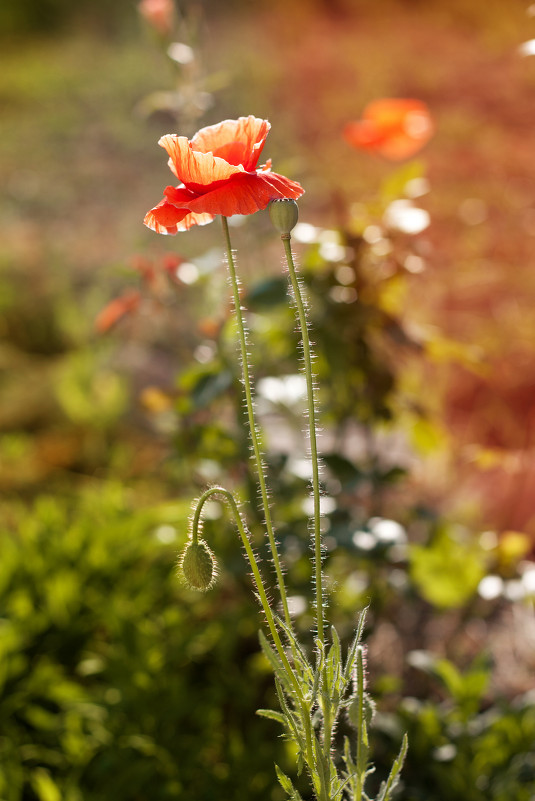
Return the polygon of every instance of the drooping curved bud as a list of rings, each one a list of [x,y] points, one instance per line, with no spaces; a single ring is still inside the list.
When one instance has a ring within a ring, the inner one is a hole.
[[[187,544],[180,559],[180,571],[189,587],[201,591],[206,591],[212,586],[217,574],[217,567],[215,558],[211,550],[205,541],[201,539],[195,542],[191,539]]]
[[[289,235],[298,221],[298,206],[295,200],[289,199],[272,200],[269,205],[269,212],[272,223],[277,230],[283,235]]]

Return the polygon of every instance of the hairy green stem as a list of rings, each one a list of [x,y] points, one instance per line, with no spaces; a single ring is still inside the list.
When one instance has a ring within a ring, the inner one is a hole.
[[[279,635],[260,572],[236,501],[231,492],[221,487],[212,487],[205,491],[197,502],[192,523],[192,541],[197,543],[199,526],[202,509],[207,500],[214,495],[222,497],[230,506],[251,568],[263,610],[274,642],[280,657],[297,691],[302,695],[301,690],[287,657]]]
[[[317,443],[314,380],[312,365],[312,356],[307,317],[290,243],[291,234],[283,234],[281,238],[283,242],[298,319],[302,339],[304,368],[307,392],[308,412],[309,445],[312,464],[312,483],[314,510],[313,517],[314,554],[315,574],[316,608],[316,615],[317,635],[320,643],[324,643],[323,585],[322,568],[320,488],[319,465]]]
[[[366,726],[364,715],[364,659],[362,647],[359,645],[357,653],[357,670],[358,692],[358,706],[357,739],[356,764],[357,773],[355,798],[359,799],[362,797],[363,785],[365,776],[367,739]]]
[[[262,459],[256,426],[251,384],[250,370],[247,349],[247,343],[245,327],[242,313],[238,282],[229,231],[227,218],[222,216],[222,223],[226,246],[228,266],[233,294],[241,355],[243,383],[244,387],[251,440],[256,467],[269,543],[276,574],[284,617],[287,626],[292,630],[292,624],[290,616],[285,585],[272,522],[267,489],[265,480],[263,459]]]
[[[290,664],[280,637],[272,610],[269,603],[259,568],[253,551],[236,501],[232,493],[222,487],[211,487],[204,492],[197,502],[192,523],[192,530],[191,537],[193,542],[198,542],[198,533],[202,509],[207,500],[214,496],[222,497],[229,505],[232,511],[247,557],[253,575],[261,605],[276,649],[286,672],[294,688],[301,710],[301,714],[305,729],[307,752],[307,760],[311,770],[314,764],[313,749],[312,742],[313,738],[310,720],[310,708],[305,699],[302,688],[296,675]]]

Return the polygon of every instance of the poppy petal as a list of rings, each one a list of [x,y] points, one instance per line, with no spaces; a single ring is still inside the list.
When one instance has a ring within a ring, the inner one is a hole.
[[[167,201],[178,208],[187,208],[190,201],[196,198],[198,195],[183,186],[167,186],[164,191],[164,196]]]
[[[255,169],[271,126],[267,120],[260,119],[251,115],[247,117],[241,117],[236,120],[226,120],[218,124],[206,127],[197,132],[191,140],[192,149],[206,153],[211,152],[216,156],[223,158],[229,163],[235,165],[242,165],[247,172]]]
[[[177,233],[177,224],[182,221],[187,214],[189,210],[179,208],[170,203],[164,198],[160,203],[146,214],[144,220],[144,224],[151,229],[158,233],[167,234]]]
[[[275,173],[265,172],[257,173],[240,173],[231,180],[202,195],[190,202],[189,207],[192,211],[208,213],[214,215],[231,216],[237,214],[245,215],[254,213],[267,207],[270,201],[276,199],[300,197],[304,190],[297,183]]]
[[[189,212],[177,226],[177,231],[183,231],[188,230],[195,225],[203,226],[211,223],[214,219],[214,215],[208,213],[204,213]]]
[[[259,172],[258,174],[264,182],[271,186],[275,194],[271,199],[296,199],[304,194],[304,190],[298,182],[293,181],[282,175],[272,172],[269,168],[268,170]]]
[[[193,190],[197,189],[202,190],[209,184],[219,181],[225,181],[238,172],[243,171],[243,167],[231,165],[223,159],[215,157],[212,153],[204,153],[192,149],[189,141],[186,137],[168,134],[160,138],[158,144],[166,149],[170,157],[169,164],[172,170],[188,189]]]
[[[191,213],[189,208],[179,208],[165,199],[147,213],[144,219],[144,224],[149,228],[157,233],[168,235],[173,235],[181,231],[187,230],[194,225],[205,225],[213,221],[213,216],[206,213]]]

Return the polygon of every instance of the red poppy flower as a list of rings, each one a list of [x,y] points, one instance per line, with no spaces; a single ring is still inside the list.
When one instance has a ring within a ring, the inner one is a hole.
[[[357,122],[351,122],[346,125],[343,134],[346,140],[354,147],[376,153],[388,159],[396,161],[411,157],[425,145],[434,133],[434,125],[428,108],[422,101],[410,99],[385,99],[375,100],[365,108],[361,120]]]
[[[164,234],[175,234],[192,226],[210,223],[216,215],[252,214],[264,208],[274,199],[297,198],[305,192],[298,183],[271,171],[271,161],[257,169],[258,161],[271,126],[268,121],[249,116],[203,128],[191,139],[173,134],[164,135],[158,142],[169,154],[169,167],[182,183],[178,187],[168,186],[164,191],[164,199],[145,216],[144,223],[154,231]]]

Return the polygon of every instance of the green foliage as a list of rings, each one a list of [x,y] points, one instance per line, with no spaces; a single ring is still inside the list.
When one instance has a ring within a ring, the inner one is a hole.
[[[412,546],[410,558],[412,579],[425,599],[438,607],[446,608],[463,606],[475,593],[480,582],[486,572],[487,555],[473,542],[462,542],[443,529],[437,533],[430,543],[425,546]]]
[[[435,675],[446,690],[445,699],[440,704],[427,699],[405,698],[395,716],[380,715],[376,736],[376,746],[381,751],[381,736],[390,740],[388,754],[392,754],[398,738],[391,738],[393,732],[404,730],[408,733],[410,747],[403,772],[403,797],[410,801],[422,801],[430,797],[439,801],[448,801],[457,797],[472,801],[531,801],[535,784],[535,706],[529,693],[511,705],[500,699],[489,706],[484,694],[490,677],[490,667],[479,663],[462,673],[449,662],[421,654],[412,663]]]
[[[125,379],[110,369],[103,368],[98,363],[94,349],[90,351],[79,350],[65,359],[56,379],[56,392],[60,405],[70,420],[77,424],[88,425],[98,428],[108,428],[116,423],[127,407],[129,395]]]
[[[39,498],[29,512],[13,503],[2,510],[2,569],[0,576],[0,797],[6,801],[72,799],[161,799],[222,797],[245,801],[247,788],[253,788],[257,798],[270,799],[272,759],[285,766],[287,758],[280,743],[266,743],[262,724],[249,722],[251,711],[262,702],[267,672],[254,656],[258,615],[253,603],[245,604],[240,579],[213,591],[211,599],[191,604],[191,593],[177,582],[174,568],[176,549],[185,542],[190,501],[137,510],[119,484],[91,488],[68,502],[48,497]],[[215,538],[219,551],[232,565],[234,539],[224,530]],[[233,776],[244,775],[244,785],[237,789]]]
[[[312,666],[292,631],[280,621],[293,657],[293,668],[297,682],[293,682],[284,667],[276,651],[261,633],[261,648],[273,669],[281,713],[260,709],[257,714],[277,721],[284,726],[286,738],[295,745],[297,753],[297,771],[298,777],[305,767],[316,797],[322,801],[359,801],[370,798],[364,791],[365,780],[373,770],[368,761],[369,751],[368,729],[373,713],[373,703],[365,691],[365,684],[363,648],[360,643],[366,614],[362,613],[344,664],[342,657],[340,640],[335,629],[331,629],[332,643],[329,649],[325,649],[320,641],[316,641],[317,653],[316,667]],[[407,750],[407,741],[405,737],[398,755],[385,782],[381,785],[376,801],[389,801],[399,780],[399,775]],[[355,731],[352,738],[345,736],[341,771],[333,744],[336,728],[344,712]],[[279,782],[291,801],[299,801],[301,796],[291,780],[276,766]]]

